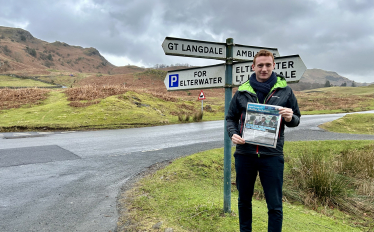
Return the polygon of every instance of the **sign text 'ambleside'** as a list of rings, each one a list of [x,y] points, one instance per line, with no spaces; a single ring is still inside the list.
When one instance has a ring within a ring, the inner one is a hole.
[[[242,61],[249,60],[247,61],[253,60],[255,55],[262,49],[265,49],[273,53],[274,57],[278,57],[280,56],[277,48],[268,48],[252,46],[240,45],[234,45],[233,48],[233,60]]]

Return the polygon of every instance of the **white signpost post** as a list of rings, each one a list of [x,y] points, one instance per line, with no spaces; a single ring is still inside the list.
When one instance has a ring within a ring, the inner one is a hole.
[[[216,65],[180,70],[168,71],[164,81],[166,87],[168,91],[212,88],[225,88],[225,118],[232,98],[232,87],[237,86],[247,81],[253,72],[251,69],[252,61],[256,53],[262,49],[268,50],[274,54],[275,58],[275,72],[281,74],[286,78],[287,82],[298,82],[305,71],[306,67],[298,55],[280,57],[277,48],[272,48],[258,47],[242,45],[235,45],[232,38],[228,38],[225,43],[221,43],[166,37],[162,45],[162,47],[166,55],[183,56],[212,59],[225,60],[225,64]],[[231,208],[231,141],[226,130],[226,121],[224,121],[224,212],[230,212]],[[238,62],[234,63],[233,61],[248,61],[246,62]]]

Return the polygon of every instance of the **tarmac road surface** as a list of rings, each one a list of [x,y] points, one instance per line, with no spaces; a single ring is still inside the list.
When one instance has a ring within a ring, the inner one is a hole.
[[[223,121],[205,122],[131,129],[82,132],[46,133],[40,132],[18,133],[0,133],[0,231],[85,231],[89,232],[98,231],[102,232],[115,230],[118,217],[116,206],[116,199],[121,187],[127,184],[129,180],[148,167],[156,163],[192,154],[197,152],[214,148],[223,147]],[[307,140],[337,140],[365,139],[374,140],[374,136],[366,135],[352,135],[326,132],[318,128],[319,124],[341,118],[345,114],[331,115],[302,116],[300,127],[286,129],[286,141]]]

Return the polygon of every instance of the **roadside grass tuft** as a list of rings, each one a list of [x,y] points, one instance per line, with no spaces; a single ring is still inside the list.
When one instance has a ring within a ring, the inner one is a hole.
[[[339,231],[370,231],[374,229],[374,220],[373,197],[369,191],[366,196],[361,188],[354,188],[360,183],[364,186],[368,187],[369,182],[373,183],[374,179],[362,178],[359,174],[349,175],[346,169],[341,169],[345,164],[343,154],[351,154],[356,157],[373,150],[373,141],[315,141],[313,142],[286,142],[285,157],[284,218],[283,231],[312,231]],[[133,189],[123,193],[119,201],[121,208],[126,208],[128,212],[118,219],[118,228],[124,228],[120,225],[127,223],[126,230],[118,231],[151,231],[152,226],[160,221],[164,222],[161,229],[171,228],[175,231],[238,231],[237,198],[237,189],[232,185],[231,213],[223,214],[223,149],[221,148],[195,154],[190,156],[178,159],[168,166],[140,180]],[[256,185],[256,194],[253,200],[254,220],[253,227],[254,231],[267,231],[267,210],[265,201],[261,195],[262,189],[260,185]],[[232,183],[235,179],[234,162],[232,164]],[[356,162],[366,162],[365,158]],[[374,158],[369,154],[367,159]]]
[[[203,111],[198,111],[194,113],[193,117],[193,121],[196,122],[202,121],[203,117]]]
[[[323,213],[326,213],[324,209],[335,208],[352,216],[359,221],[351,221],[361,227],[374,229],[374,180],[373,176],[374,164],[374,141],[311,141],[309,142],[296,142],[290,143],[296,146],[286,146],[284,155],[288,156],[285,171],[285,179],[290,181],[285,181],[284,192],[285,197],[292,202],[294,201],[299,202]],[[373,220],[366,220],[369,218]]]

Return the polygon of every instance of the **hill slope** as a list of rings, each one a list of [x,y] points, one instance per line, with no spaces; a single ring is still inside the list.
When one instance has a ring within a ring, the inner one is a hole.
[[[57,41],[53,43],[49,43],[45,41],[33,37],[32,34],[25,30],[17,28],[1,27],[0,25],[0,73],[7,74],[11,73],[14,74],[24,75],[49,74],[51,70],[59,70],[69,72],[104,73],[110,74],[112,72],[126,72],[123,68],[116,71],[119,67],[113,65],[104,58],[96,48],[83,48],[79,46],[72,46],[65,43]]]

